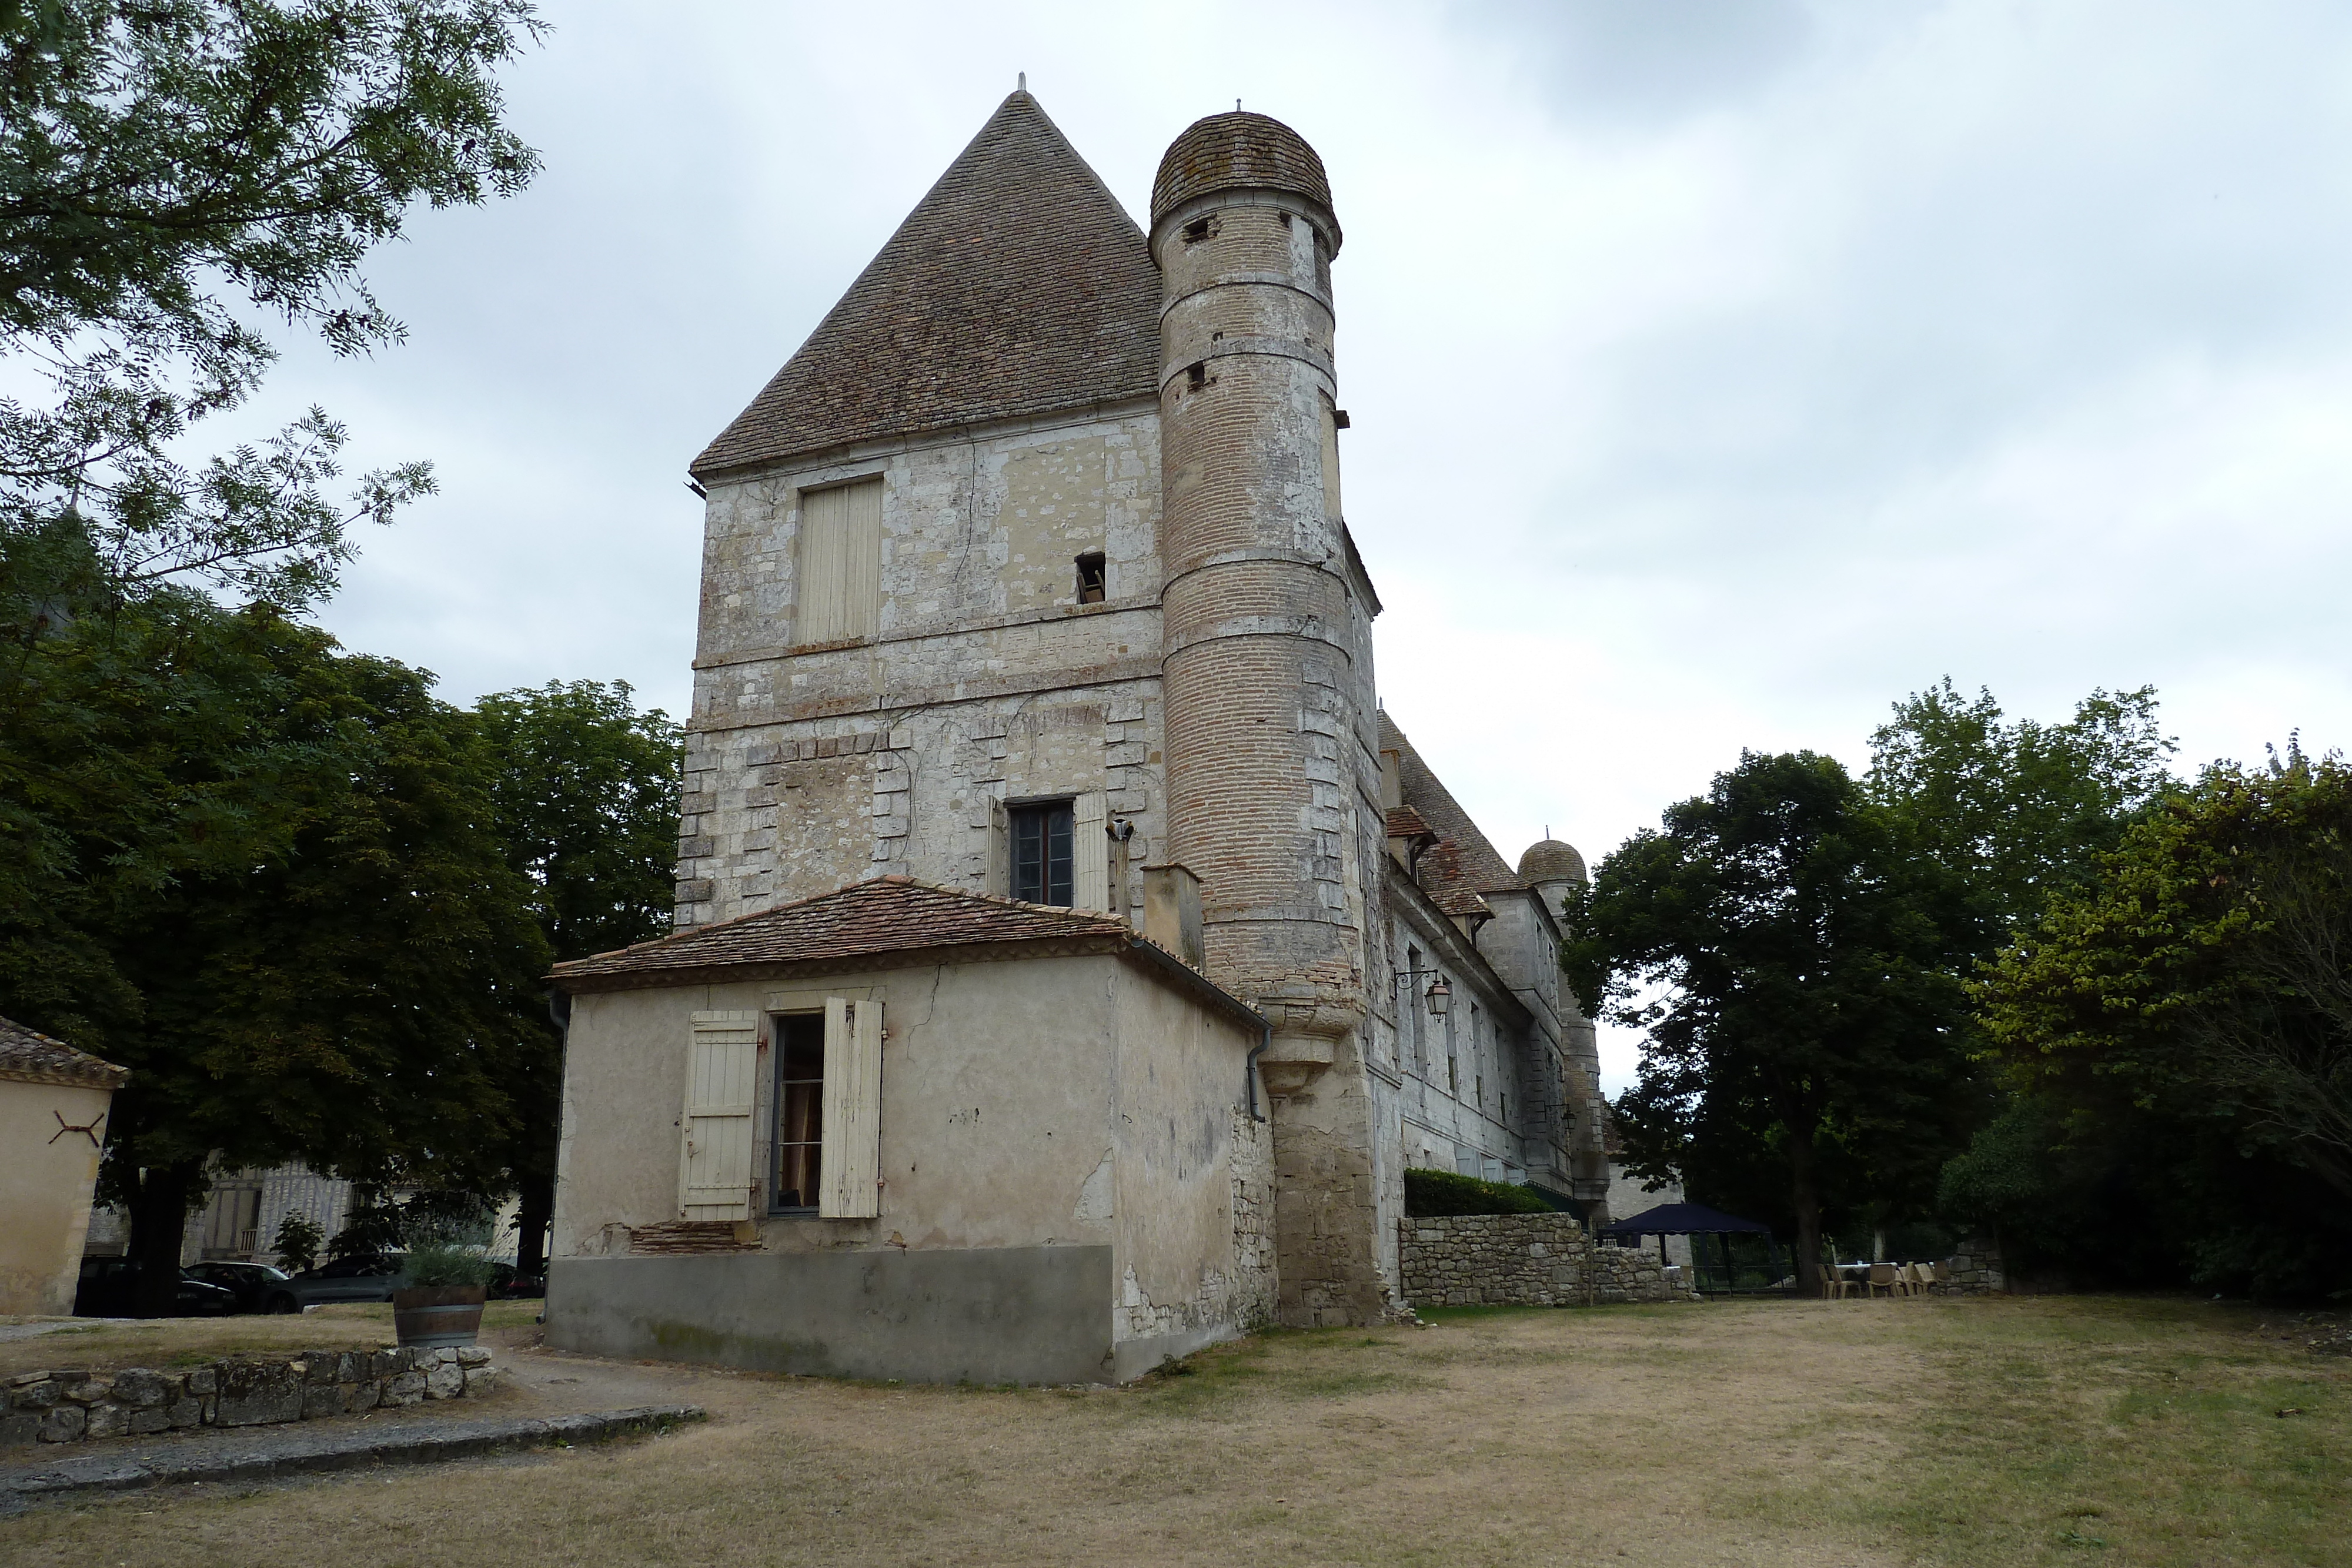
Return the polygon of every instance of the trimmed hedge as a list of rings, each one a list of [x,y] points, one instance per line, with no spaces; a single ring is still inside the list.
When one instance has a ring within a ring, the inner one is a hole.
[[[1408,1218],[1549,1212],[1554,1207],[1528,1186],[1485,1180],[1439,1169],[1410,1168],[1404,1173],[1406,1212]]]

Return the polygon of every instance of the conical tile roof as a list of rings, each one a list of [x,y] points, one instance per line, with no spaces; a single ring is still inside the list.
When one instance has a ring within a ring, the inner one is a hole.
[[[1029,93],[1008,97],[784,367],[692,465],[700,476],[854,443],[1150,396],[1157,391],[1159,279],[1141,231]]]

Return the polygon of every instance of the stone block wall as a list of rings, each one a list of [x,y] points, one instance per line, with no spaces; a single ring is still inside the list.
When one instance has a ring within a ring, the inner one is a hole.
[[[1955,1295],[2004,1293],[2009,1288],[2001,1257],[1995,1244],[1987,1239],[1976,1239],[1962,1242],[1959,1250],[1937,1267],[1937,1281],[1930,1289],[1931,1293]]]
[[[488,1350],[468,1346],[343,1352],[320,1351],[277,1358],[231,1358],[189,1371],[56,1369],[18,1375],[8,1382],[0,1417],[0,1448],[36,1441],[59,1443],[205,1427],[231,1427],[282,1423],[486,1394],[499,1377]]]
[[[1278,1300],[1275,1200],[1271,1124],[1255,1119],[1244,1109],[1236,1109],[1233,1115],[1232,1174],[1236,1322],[1252,1331],[1274,1322]]]
[[[1400,1222],[1400,1249],[1403,1292],[1409,1303],[1420,1307],[1495,1304],[1570,1305],[1697,1299],[1680,1269],[1663,1266],[1653,1252],[1594,1244],[1571,1216],[1539,1214],[1410,1218]]]

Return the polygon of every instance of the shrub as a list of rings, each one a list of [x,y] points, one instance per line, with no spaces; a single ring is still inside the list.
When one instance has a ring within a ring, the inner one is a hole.
[[[323,1228],[315,1219],[299,1210],[289,1210],[282,1218],[272,1245],[280,1261],[292,1272],[305,1271],[315,1266],[326,1235]]]
[[[1528,1186],[1485,1180],[1443,1170],[1412,1168],[1404,1173],[1407,1216],[1424,1217],[1549,1212],[1553,1207]]]
[[[487,1286],[497,1277],[493,1261],[478,1248],[438,1240],[423,1242],[410,1249],[405,1256],[402,1280],[409,1287],[444,1287]]]

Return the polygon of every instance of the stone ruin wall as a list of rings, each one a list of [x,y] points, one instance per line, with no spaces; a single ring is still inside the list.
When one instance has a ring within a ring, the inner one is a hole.
[[[1697,1300],[1683,1271],[1640,1249],[1595,1245],[1574,1218],[1563,1213],[1409,1218],[1400,1222],[1400,1249],[1405,1299],[1415,1307],[1509,1304],[1556,1306]]]
[[[29,1372],[9,1379],[0,1413],[0,1448],[37,1442],[60,1443],[205,1427],[232,1427],[284,1423],[488,1394],[499,1378],[488,1350],[467,1346],[304,1353],[279,1358],[230,1358],[186,1372],[129,1368],[109,1374],[70,1369]]]

